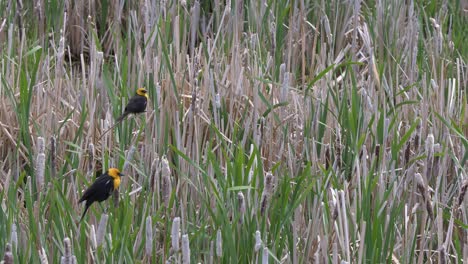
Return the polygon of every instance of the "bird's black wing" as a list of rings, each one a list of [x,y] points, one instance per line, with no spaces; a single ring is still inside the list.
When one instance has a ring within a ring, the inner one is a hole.
[[[113,178],[107,175],[103,175],[99,177],[98,177],[94,183],[86,190],[80,199],[78,203],[89,200],[93,202],[95,201],[99,201],[99,202],[107,199],[110,195],[114,189],[113,180]]]
[[[140,113],[145,111],[146,109],[147,102],[147,98],[143,96],[137,95],[135,96],[133,96],[129,101],[125,109],[125,112],[128,113]]]

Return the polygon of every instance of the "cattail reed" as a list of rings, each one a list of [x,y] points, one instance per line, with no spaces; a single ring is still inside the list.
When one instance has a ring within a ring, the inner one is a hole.
[[[408,141],[406,144],[405,154],[404,156],[405,164],[409,164],[408,163],[410,159],[411,151],[411,141]]]
[[[127,152],[126,158],[124,163],[123,170],[123,171],[127,171],[126,170],[133,158],[133,156],[135,152],[136,149],[135,146],[132,145],[128,151]]]
[[[460,192],[458,199],[458,206],[456,207],[460,208],[464,200],[464,198],[466,194],[468,187],[468,177],[463,183],[461,187]]]
[[[18,240],[17,227],[15,223],[13,223],[11,229],[11,244],[14,249],[17,249],[18,245]]]
[[[104,240],[105,235],[106,231],[107,223],[108,219],[108,215],[106,214],[102,214],[98,227],[97,231],[96,240],[97,246],[100,246]]]
[[[200,3],[199,1],[195,1],[193,6],[191,9],[191,25],[190,34],[191,32],[190,39],[190,53],[191,57],[193,57],[198,27],[199,26],[200,12]]]
[[[329,145],[326,146],[325,157],[325,167],[327,171],[329,169],[331,164],[330,151]]]
[[[267,173],[264,179],[264,189],[262,194],[261,205],[261,215],[263,215],[266,210],[268,206],[269,200],[270,199],[273,192],[274,186],[274,181],[275,179],[271,172],[267,172]]]
[[[61,264],[76,264],[77,262],[76,257],[73,255],[71,246],[71,242],[69,238],[67,237],[66,237],[63,242],[64,242],[64,256],[61,257]]]
[[[171,236],[172,248],[175,252],[179,251],[179,240],[180,222],[180,217],[175,217],[173,220],[173,222],[171,232]]]
[[[56,177],[56,166],[57,166],[56,162],[57,158],[56,157],[57,153],[56,148],[56,140],[55,136],[51,136],[50,139],[50,163],[51,177],[54,178]]]
[[[324,27],[326,36],[327,38],[327,43],[332,43],[332,36],[330,24],[328,17],[326,15],[322,17],[322,23]]]
[[[244,194],[242,192],[238,192],[237,199],[238,197],[238,201],[239,219],[239,224],[242,224],[246,209],[245,200]]]
[[[41,153],[45,153],[45,141],[43,137],[38,137],[37,140],[37,154]]]
[[[217,257],[221,257],[222,255],[222,235],[221,230],[218,229],[216,239],[216,253]]]
[[[446,262],[446,252],[445,247],[443,244],[442,246],[439,250],[439,263],[441,264],[445,264]]]
[[[432,175],[432,171],[434,158],[434,138],[433,134],[429,134],[427,138],[425,146],[426,156],[426,164],[425,169],[426,173],[425,175],[427,180],[430,180]]]
[[[331,202],[332,217],[332,221],[335,221],[337,219],[338,215],[338,201],[339,197],[336,191],[337,190],[331,189],[330,188],[331,196],[332,197],[330,202]]]
[[[414,151],[417,152],[419,151],[420,140],[421,130],[421,120],[417,120],[416,122],[418,122],[416,129],[416,133],[414,139]]]
[[[186,234],[182,236],[182,263],[186,264],[190,264],[190,252],[189,239],[187,234]]]
[[[258,229],[255,233],[255,242],[254,251],[257,252],[258,252],[262,245],[262,243],[261,234],[259,230]]]
[[[266,247],[263,248],[262,260],[262,264],[268,264],[269,257],[268,248]]]
[[[88,178],[92,176],[95,170],[95,148],[93,143],[89,143],[88,148],[88,159],[89,161],[87,170],[87,174]]]
[[[415,175],[417,186],[417,188],[421,195],[423,200],[425,203],[426,209],[430,218],[432,219],[433,218],[433,214],[432,205],[429,194],[428,187],[427,187],[421,174],[420,173],[416,173]]]
[[[44,138],[40,137],[38,137],[37,142],[38,156],[37,154],[35,173],[37,190],[39,194],[43,188],[44,184],[45,163],[46,158],[45,155],[45,143]]]
[[[47,254],[46,253],[44,248],[42,246],[41,249],[38,250],[39,257],[40,261],[41,264],[48,264]]]
[[[90,237],[91,245],[93,249],[96,249],[98,245],[97,244],[97,240],[95,227],[96,226],[92,225],[90,227],[90,235],[89,235]]]
[[[376,164],[379,164],[380,158],[380,144],[377,144],[375,147],[375,154],[376,160]]]
[[[219,93],[216,93],[215,96],[214,100],[216,109],[218,109],[218,111],[221,107],[221,98]]]
[[[5,251],[3,261],[4,264],[13,264],[14,262],[12,250],[11,244],[7,243],[5,249]]]
[[[147,256],[152,256],[153,242],[153,233],[152,224],[152,220],[150,216],[147,216],[146,221],[146,237],[145,252]]]
[[[172,190],[171,181],[171,173],[168,160],[164,156],[162,159],[162,182],[161,186],[162,200],[166,207],[170,206],[169,205]]]

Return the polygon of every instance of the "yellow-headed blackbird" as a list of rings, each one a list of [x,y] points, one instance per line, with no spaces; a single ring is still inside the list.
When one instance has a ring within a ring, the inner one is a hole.
[[[95,182],[83,193],[83,195],[78,202],[79,203],[86,201],[85,209],[79,222],[81,222],[91,204],[96,201],[101,202],[107,199],[112,194],[114,190],[118,189],[121,181],[120,177],[124,176],[118,169],[114,168],[110,168],[107,172],[97,178]]]
[[[147,104],[148,97],[147,90],[144,88],[140,88],[136,90],[136,95],[131,98],[126,106],[123,114],[118,118],[117,117],[116,123],[117,123],[124,119],[127,115],[131,114],[135,114],[145,112]]]
[[[136,92],[136,95],[131,98],[130,99],[126,107],[125,108],[124,113],[118,118],[117,118],[115,123],[107,130],[103,133],[102,132],[101,139],[104,135],[118,124],[126,117],[130,114],[136,114],[141,113],[146,111],[148,96],[147,90],[144,88],[138,88]]]

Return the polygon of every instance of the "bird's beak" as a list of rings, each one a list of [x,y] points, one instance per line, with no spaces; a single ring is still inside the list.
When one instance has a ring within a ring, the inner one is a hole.
[[[120,177],[125,176],[124,174],[120,173],[119,174]]]

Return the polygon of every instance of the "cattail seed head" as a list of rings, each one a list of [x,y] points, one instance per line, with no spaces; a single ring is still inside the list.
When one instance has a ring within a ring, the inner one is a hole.
[[[38,155],[40,153],[45,153],[45,141],[43,137],[38,137],[37,140],[37,151]]]
[[[180,222],[180,217],[175,217],[173,220],[173,222],[171,232],[171,236],[172,248],[175,252],[179,251],[179,240]]]
[[[127,171],[126,170],[132,160],[136,149],[135,146],[132,145],[128,151],[126,157],[123,168],[123,171]]]
[[[40,250],[38,250],[40,261],[41,264],[48,264],[47,254],[46,253],[44,248],[42,246]]]
[[[87,176],[90,177],[92,176],[95,170],[95,165],[94,167],[95,161],[94,163],[95,155],[95,148],[93,143],[89,143],[88,148],[88,153],[89,161],[87,170]]]
[[[441,264],[445,264],[446,262],[446,252],[445,247],[443,244],[442,246],[439,250],[439,263]]]
[[[426,194],[427,188],[426,190],[426,185],[422,176],[420,173],[416,173],[415,176],[415,178],[418,190],[422,196],[425,201],[426,198]]]
[[[338,201],[339,195],[338,197],[337,191],[331,188],[330,187],[331,197],[331,202],[330,200],[331,205],[332,215],[332,220],[334,221],[337,219],[338,215]]]
[[[215,107],[218,109],[222,108],[221,107],[221,103],[220,94],[218,93],[216,93],[215,98]]]
[[[96,240],[97,246],[100,246],[104,240],[105,235],[106,231],[107,223],[108,219],[108,215],[107,214],[103,214],[101,217],[98,227],[97,232]]]
[[[464,199],[465,196],[468,188],[468,179],[466,179],[462,185],[460,191],[460,193],[458,199],[458,208],[460,208],[462,203],[463,203]]]
[[[57,154],[56,147],[56,140],[55,136],[51,136],[50,141],[50,161],[51,173],[51,177],[54,178],[56,177],[56,163],[57,165],[56,158],[56,152]]]
[[[240,216],[239,219],[239,224],[242,224],[244,215],[246,210],[245,199],[244,194],[242,192],[238,192],[237,199],[238,197],[238,207]]]
[[[63,242],[64,242],[64,256],[62,256],[61,260],[61,264],[75,264],[76,262],[76,258],[73,254],[72,251],[70,238],[66,237]]]
[[[411,151],[411,141],[408,141],[406,145],[405,153],[404,157],[405,161],[405,164],[409,164],[408,163],[410,159]]]
[[[90,239],[92,248],[95,249],[97,248],[97,242],[95,226],[93,225],[91,225],[90,228]]]
[[[11,229],[11,244],[15,250],[18,246],[18,242],[17,227],[15,223],[13,223]]]
[[[269,258],[268,248],[266,247],[264,247],[263,250],[262,260],[262,264],[268,264],[268,256]]]
[[[11,244],[7,243],[5,249],[5,251],[3,261],[4,264],[13,264],[14,262],[12,250]]]
[[[275,182],[274,181],[275,179],[271,172],[267,172],[267,173],[264,180],[264,187],[267,193],[272,194],[274,187]]]
[[[274,177],[271,172],[267,172],[267,173],[264,179],[264,189],[262,193],[261,204],[260,202],[261,210],[261,215],[263,215],[266,210],[268,206],[269,200],[273,192],[274,188]]]
[[[145,252],[147,256],[152,256],[153,242],[153,233],[152,224],[152,220],[150,216],[147,216],[146,221],[146,237]]]
[[[218,229],[217,233],[216,242],[216,253],[217,257],[221,257],[222,255],[222,235],[221,230]]]
[[[431,199],[429,194],[429,190],[423,179],[422,175],[420,173],[416,173],[415,175],[417,186],[418,191],[420,192],[423,200],[425,204],[427,212],[430,218],[432,219],[434,215],[433,214],[432,204]]]
[[[433,152],[434,146],[434,136],[432,133],[428,135],[426,142],[425,149],[427,153],[429,153]]]
[[[329,169],[331,165],[330,150],[329,145],[326,146],[325,157],[325,168],[328,170]]]
[[[258,229],[255,233],[255,244],[254,248],[255,252],[258,252],[262,245],[262,243],[261,234],[259,230]]]
[[[44,184],[45,163],[45,160],[46,158],[44,153],[39,153],[37,157],[36,166],[36,186],[39,193],[43,188]]]
[[[162,199],[167,208],[169,205],[172,190],[171,181],[171,173],[168,160],[164,156],[162,159],[162,182],[161,187]]]
[[[182,236],[182,263],[186,264],[190,264],[190,252],[189,239],[187,234],[186,234]]]

